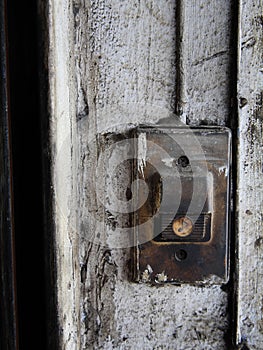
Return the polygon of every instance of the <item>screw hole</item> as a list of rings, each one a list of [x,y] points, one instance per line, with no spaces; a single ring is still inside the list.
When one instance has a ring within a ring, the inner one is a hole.
[[[187,167],[190,163],[190,162],[187,156],[180,156],[178,159],[177,163],[179,163],[177,164],[183,167]]]
[[[187,252],[185,250],[181,249],[180,248],[177,252],[176,250],[175,256],[176,260],[181,261],[185,260],[187,257]]]

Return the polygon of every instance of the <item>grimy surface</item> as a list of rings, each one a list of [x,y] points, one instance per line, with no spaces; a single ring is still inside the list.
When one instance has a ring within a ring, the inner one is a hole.
[[[98,170],[98,156],[105,148],[103,142],[99,142],[97,135],[111,131],[120,132],[127,129],[129,124],[154,123],[173,114],[175,110],[180,113],[181,120],[191,125],[228,125],[231,114],[233,56],[231,51],[232,13],[231,2],[224,0],[219,2],[197,0],[193,1],[157,0],[134,1],[104,0],[69,1],[49,0],[47,15],[49,38],[48,56],[50,113],[50,137],[52,162],[53,212],[55,227],[54,235],[57,279],[55,288],[57,300],[60,348],[69,350],[84,349],[230,349],[229,338],[230,321],[227,289],[220,286],[195,287],[190,285],[153,287],[129,282],[129,270],[130,248],[122,246],[118,249],[112,246],[106,248],[102,243],[108,240],[109,225],[98,202],[98,193],[111,205],[110,194],[100,192],[107,184],[107,163]],[[240,271],[248,277],[255,276],[256,265],[246,270],[247,258],[242,243],[247,237],[244,228],[247,222],[255,228],[252,233],[256,238],[246,243],[252,256],[259,256],[262,240],[259,236],[259,212],[250,208],[259,208],[260,198],[253,195],[250,206],[240,204],[240,230],[239,263]],[[257,81],[249,71],[251,57],[241,56],[240,95],[250,101],[241,111],[248,109],[258,136],[261,130],[260,119],[263,110],[259,108],[259,93],[242,92],[241,86],[246,86],[246,79],[252,79],[255,86]],[[257,347],[261,327],[258,313],[256,326],[249,315],[249,293],[247,280],[240,275],[239,284],[240,289],[239,298],[245,297],[239,307],[240,328],[238,342],[248,329]],[[244,132],[250,127],[249,118],[245,116],[240,144],[240,157],[248,155],[250,160],[249,167],[240,166],[240,174],[247,169],[249,181],[253,184],[252,166],[255,161],[250,150],[254,133],[249,140]],[[246,52],[256,49],[257,42],[256,34],[249,34],[249,29],[241,29]],[[122,185],[115,189],[122,200],[129,176],[128,168],[124,166],[121,172]],[[246,199],[247,182],[240,181],[240,199]],[[258,137],[252,152],[259,152],[260,141]],[[253,301],[253,310],[256,310],[259,297],[257,293]],[[256,42],[251,49],[248,41]],[[261,74],[255,67],[256,78]],[[123,225],[128,218],[122,215]],[[250,210],[252,215],[245,214],[245,210]],[[252,19],[243,22],[245,27]],[[258,177],[261,170],[258,164]]]

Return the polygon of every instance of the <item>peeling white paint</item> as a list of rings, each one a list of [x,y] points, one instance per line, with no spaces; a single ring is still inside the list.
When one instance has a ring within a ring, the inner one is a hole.
[[[141,281],[145,283],[150,281],[150,274],[148,269],[145,269],[142,274]]]
[[[144,179],[144,169],[146,165],[147,149],[147,141],[146,134],[144,133],[140,133],[138,137],[138,152],[137,156],[138,168],[139,174],[140,172]]]
[[[153,271],[152,267],[148,264],[147,263],[147,268],[150,274],[154,273],[153,272]]]
[[[146,283],[151,281],[151,275],[153,272],[153,271],[150,265],[148,264],[146,269],[143,271],[142,276],[141,278],[142,282]]]
[[[166,274],[163,272],[161,273],[156,275],[156,277],[155,282],[157,283],[161,283],[166,282],[168,278]]]

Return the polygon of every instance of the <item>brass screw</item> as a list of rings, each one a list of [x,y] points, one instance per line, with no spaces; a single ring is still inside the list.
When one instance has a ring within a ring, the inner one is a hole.
[[[184,217],[180,217],[174,220],[172,226],[173,231],[177,236],[181,237],[185,237],[191,234],[193,229],[193,225],[191,220],[187,217],[186,216]]]

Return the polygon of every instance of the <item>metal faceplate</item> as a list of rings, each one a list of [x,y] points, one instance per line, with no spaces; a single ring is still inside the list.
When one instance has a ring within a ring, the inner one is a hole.
[[[138,209],[133,216],[134,237],[133,264],[133,281],[156,283],[225,283],[228,279],[228,228],[229,206],[229,186],[231,131],[226,128],[179,128],[163,127],[159,128],[145,127],[138,127],[135,132],[134,138],[136,153],[134,160],[134,178],[137,184],[137,191],[134,197],[134,204]]]

